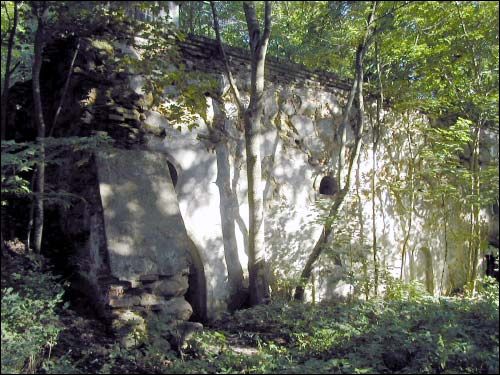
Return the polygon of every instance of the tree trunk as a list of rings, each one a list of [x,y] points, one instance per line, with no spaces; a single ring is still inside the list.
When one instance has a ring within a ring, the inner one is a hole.
[[[358,159],[358,165],[356,173],[356,187],[357,207],[357,211],[360,228],[360,235],[359,240],[362,251],[364,251],[365,238],[364,233],[364,221],[362,205],[362,200],[360,194],[360,159]],[[368,300],[370,293],[370,283],[368,275],[368,267],[367,258],[363,257],[362,261],[363,281],[363,292],[365,295],[365,299]]]
[[[254,2],[247,2],[243,4],[250,40],[251,60],[251,83],[250,102],[246,110],[241,101],[237,87],[231,73],[228,60],[225,53],[221,39],[216,8],[214,2],[211,3],[214,24],[214,28],[233,96],[239,109],[240,116],[243,116],[247,167],[248,198],[249,212],[248,248],[249,295],[251,306],[267,302],[270,296],[269,285],[269,274],[265,258],[265,251],[263,209],[263,194],[260,149],[260,131],[263,108],[264,74],[264,69],[271,28],[271,6],[270,1],[265,2],[264,30],[262,36],[256,14]]]
[[[216,183],[219,189],[220,203],[221,224],[224,248],[224,252],[228,275],[228,282],[230,290],[230,310],[234,310],[240,307],[244,299],[243,282],[243,270],[239,259],[237,243],[235,233],[235,219],[233,203],[233,193],[230,186],[230,169],[228,145],[223,140],[216,145],[217,169],[217,178]]]
[[[249,258],[248,262],[250,303],[254,305],[262,303],[269,297],[269,291],[268,278],[264,255],[265,246],[264,239],[263,204],[263,195],[260,150],[260,136],[257,132],[260,127],[260,119],[255,119],[255,113],[249,112],[245,113],[245,134],[248,193],[249,215],[249,247],[248,252]]]
[[[480,133],[481,125],[477,124],[474,130],[473,145],[471,165],[471,197],[473,201],[471,205],[471,224],[469,244],[469,256],[468,289],[468,293],[473,297],[475,293],[480,251],[480,239],[481,231],[479,219],[480,207],[479,203],[477,201],[480,196],[480,167],[479,163],[480,147]]]
[[[309,280],[315,263],[325,248],[329,236],[332,231],[332,226],[348,192],[350,190],[352,179],[353,166],[357,164],[362,144],[362,136],[364,124],[363,79],[363,62],[365,53],[373,33],[373,22],[377,5],[376,0],[372,4],[372,10],[369,17],[365,34],[363,40],[359,45],[356,52],[355,75],[355,79],[352,86],[343,120],[342,140],[338,163],[339,186],[342,186],[342,178],[346,174],[346,180],[344,185],[339,192],[330,210],[329,217],[324,225],[322,233],[307,260],[300,277],[300,282],[295,291],[294,299],[303,301],[304,297],[304,289],[306,284]],[[342,172],[339,168],[344,168],[346,162],[344,157],[345,153],[346,131],[347,121],[356,90],[358,94],[358,114],[359,112],[358,125],[355,134],[355,142],[354,149],[348,163],[347,171]]]
[[[347,190],[344,189],[338,193],[338,195],[330,211],[328,220],[325,224],[321,235],[308,258],[300,276],[301,282],[295,289],[294,299],[302,301],[304,298],[305,285],[308,281],[311,275],[315,263],[326,246],[327,240],[332,231],[332,221],[334,221],[344,200]]]
[[[269,285],[269,277],[265,257],[263,198],[263,193],[260,150],[260,136],[261,120],[263,109],[264,69],[267,50],[270,35],[271,19],[271,8],[270,1],[265,1],[265,20],[264,32],[261,38],[259,25],[256,15],[254,2],[247,2],[243,4],[250,40],[251,56],[251,84],[250,103],[244,115],[247,169],[249,216],[249,261],[248,265],[249,277],[249,290],[251,306],[267,302],[270,296]]]
[[[34,194],[31,198],[30,203],[30,207],[28,219],[26,238],[25,242],[26,248],[29,252],[31,248],[31,234],[33,229],[34,219],[35,203],[35,199]],[[34,168],[33,173],[30,184],[31,190],[33,192],[35,188],[35,185],[37,170],[38,169]]]
[[[14,46],[14,42],[15,34],[17,29],[18,17],[18,3],[14,1],[13,6],[14,6],[13,23],[12,28],[10,29],[8,42],[7,47],[7,54],[6,58],[4,78],[3,83],[3,88],[1,100],[1,140],[5,140],[6,135],[7,119],[7,107],[9,88],[10,82],[10,78],[15,68],[11,70],[11,66],[12,52]]]
[[[444,227],[444,258],[440,282],[439,293],[440,297],[443,293],[443,282],[448,259],[448,215],[444,194],[441,195],[442,203]]]
[[[37,128],[37,132],[39,148],[39,158],[35,183],[35,194],[34,198],[35,204],[34,229],[33,243],[35,252],[40,253],[42,240],[44,213],[43,196],[44,192],[45,176],[45,124],[44,120],[40,89],[40,73],[42,62],[42,56],[44,45],[44,24],[41,16],[37,16],[38,25],[35,36],[34,51],[34,59],[32,69],[33,95],[34,100],[35,120]]]
[[[413,154],[411,132],[409,123],[407,123],[407,133],[409,148],[410,159],[408,169],[408,177],[410,185],[410,206],[408,212],[408,225],[405,236],[402,249],[402,255],[400,271],[400,280],[404,279],[403,278],[403,274],[407,249],[411,233],[412,223],[413,219],[414,203],[415,196],[414,187],[414,168],[415,160]],[[409,280],[412,280],[411,276]]]
[[[243,270],[239,259],[238,250],[235,232],[235,225],[237,214],[238,206],[235,206],[234,196],[234,192],[231,187],[230,167],[230,152],[227,138],[224,134],[224,125],[226,117],[224,113],[223,105],[218,103],[213,98],[214,119],[211,131],[220,133],[220,140],[215,146],[215,150],[217,161],[217,175],[216,184],[219,190],[220,204],[221,225],[223,238],[224,252],[228,276],[229,291],[230,295],[229,308],[232,311],[242,306],[246,300],[248,296],[243,286]]]
[[[377,150],[380,136],[381,120],[381,114],[383,103],[383,90],[379,57],[378,43],[375,43],[375,53],[377,69],[377,78],[379,93],[376,104],[376,125],[373,130],[372,168],[371,181],[372,203],[372,248],[373,256],[374,278],[374,295],[378,296],[378,286],[379,272],[377,248],[376,205],[375,206],[376,194],[376,182],[377,160]]]

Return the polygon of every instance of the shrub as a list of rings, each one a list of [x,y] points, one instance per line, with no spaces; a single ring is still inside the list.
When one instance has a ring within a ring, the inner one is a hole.
[[[56,278],[50,273],[43,273],[31,270],[21,270],[20,273],[13,273],[10,277],[11,286],[2,289],[1,300],[1,314],[2,318],[1,333],[1,373],[34,372],[41,364],[45,355],[50,356],[52,347],[56,344],[58,335],[61,329],[55,310],[62,300],[63,290],[62,286],[56,282]]]
[[[429,295],[425,288],[423,284],[415,280],[409,282],[405,282],[388,274],[386,274],[385,277],[386,287],[385,296],[385,300],[392,301],[412,301],[417,302],[423,299],[424,297]]]

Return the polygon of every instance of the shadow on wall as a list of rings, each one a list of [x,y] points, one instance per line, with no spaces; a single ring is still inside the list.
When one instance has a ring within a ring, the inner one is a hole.
[[[198,249],[190,237],[188,237],[189,249],[191,261],[190,260],[188,283],[189,287],[186,293],[185,297],[188,303],[189,302],[193,309],[193,313],[190,319],[192,321],[204,323],[208,320],[207,311],[207,292],[204,266]]]

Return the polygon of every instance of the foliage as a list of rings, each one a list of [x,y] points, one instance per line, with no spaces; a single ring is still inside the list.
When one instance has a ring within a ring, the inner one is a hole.
[[[97,343],[93,343],[77,358],[65,354],[41,361],[50,354],[46,350],[56,343],[58,334],[62,328],[57,315],[64,311],[56,308],[61,299],[62,287],[50,272],[41,272],[42,257],[29,255],[32,259],[29,264],[5,280],[7,273],[3,272],[2,309],[2,372],[36,371],[41,364],[47,373],[85,373],[89,370],[83,364],[94,363],[99,373],[389,373],[393,372],[416,373],[475,373],[480,372],[497,373],[499,340],[498,325],[498,284],[494,279],[486,278],[479,284],[478,298],[431,298],[416,285],[406,285],[395,279],[389,280],[386,299],[371,299],[367,302],[353,301],[349,302],[333,301],[312,305],[293,302],[277,302],[227,314],[188,340],[181,350],[180,357],[159,344],[152,343],[128,350],[116,344],[104,350],[102,356],[96,358]],[[394,358],[403,358],[399,363]]]
[[[390,299],[347,303],[343,302],[325,303],[315,306],[292,303],[276,303],[238,312],[215,324],[216,331],[209,331],[193,338],[184,360],[174,362],[166,371],[173,373],[382,373],[395,371],[390,356],[402,354],[404,359],[401,370],[406,373],[448,372],[473,373],[480,371],[495,373],[498,369],[498,309],[493,308],[498,301],[498,293],[495,302],[453,298],[437,299],[410,292],[393,293]],[[232,350],[240,345],[257,350],[251,354]]]
[[[41,364],[45,357],[50,357],[51,348],[56,344],[61,327],[57,314],[57,310],[62,301],[63,289],[61,284],[57,282],[58,278],[48,271],[42,273],[35,263],[32,263],[33,270],[20,268],[18,272],[9,275],[9,286],[2,289],[2,299],[1,306],[2,314],[1,337],[2,342],[1,349],[1,367],[2,373],[34,372]],[[43,259],[32,255],[35,262],[43,261]]]
[[[426,290],[424,285],[418,281],[414,280],[407,282],[402,281],[399,279],[392,276],[387,272],[383,273],[383,277],[386,289],[384,295],[384,299],[388,301],[394,300],[397,301],[409,301],[418,302],[424,298],[429,296]]]
[[[2,194],[25,195],[31,195],[31,190],[30,183],[27,178],[29,172],[33,170],[39,160],[39,144],[35,142],[23,142],[19,143],[11,140],[1,142],[1,172]],[[107,135],[99,134],[89,137],[46,138],[46,151],[45,160],[46,164],[61,165],[68,159],[64,156],[69,152],[82,152],[82,158],[78,163],[82,164],[86,162],[91,152],[109,146],[112,141]],[[64,197],[48,192],[47,198],[56,199]]]
[[[495,305],[498,310],[499,298],[498,300],[499,292],[499,285],[498,281],[494,278],[489,276],[485,276],[478,280],[478,294],[479,298],[485,300],[489,306],[495,307]]]
[[[33,23],[29,20],[30,16],[30,10],[27,2],[18,2],[19,14],[20,21],[18,23],[14,43],[14,47],[12,51],[12,58],[11,69],[15,66],[16,68],[10,81],[10,86],[18,81],[24,81],[31,78],[31,67],[33,51],[32,39]],[[7,36],[12,25],[13,21],[14,5],[14,1],[3,1],[1,4],[1,41],[2,45],[1,62],[2,90],[3,88],[3,80],[5,69],[7,51]]]

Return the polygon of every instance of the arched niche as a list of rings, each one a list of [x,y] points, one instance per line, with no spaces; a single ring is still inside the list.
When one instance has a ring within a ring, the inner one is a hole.
[[[192,321],[204,323],[207,321],[207,293],[206,280],[203,262],[198,249],[192,239],[188,235],[188,247],[190,259],[188,282],[189,286],[184,298],[189,302],[193,309],[193,313],[190,319]]]
[[[421,253],[423,258],[423,262],[425,274],[425,286],[427,291],[432,295],[434,294],[434,275],[433,262],[432,255],[430,249],[426,247],[422,247],[420,250]]]
[[[169,171],[170,175],[174,188],[176,187],[178,179],[178,175],[177,170],[174,165],[174,164],[169,161],[167,161]]]

